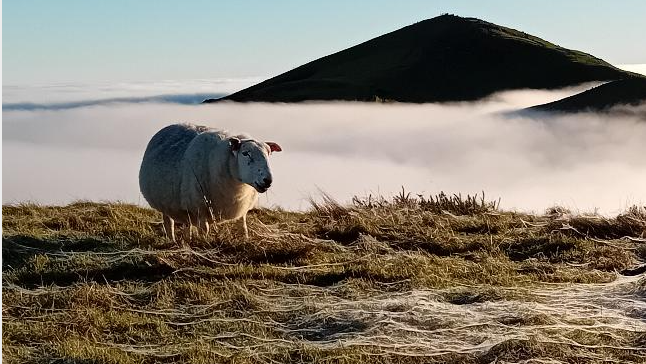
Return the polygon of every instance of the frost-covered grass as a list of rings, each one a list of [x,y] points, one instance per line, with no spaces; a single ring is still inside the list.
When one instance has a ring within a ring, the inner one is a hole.
[[[250,240],[241,241],[234,224],[222,224],[217,232],[179,247],[165,240],[159,213],[129,204],[80,202],[66,206],[3,205],[3,359],[9,362],[112,363],[314,362],[377,363],[602,362],[646,362],[646,285],[637,268],[646,258],[646,208],[634,207],[614,218],[575,215],[556,207],[539,216],[498,210],[497,205],[481,196],[414,196],[403,192],[392,199],[362,198],[345,207],[325,196],[306,213],[264,209],[250,213]]]

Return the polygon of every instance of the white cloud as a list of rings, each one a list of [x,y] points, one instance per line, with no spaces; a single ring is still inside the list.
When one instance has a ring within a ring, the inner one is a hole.
[[[578,92],[577,88],[555,92],[537,91],[506,92],[481,103],[459,103],[446,105],[376,104],[361,103],[255,104],[220,103],[211,105],[129,104],[106,105],[55,111],[3,111],[3,203],[30,200],[46,203],[65,203],[75,199],[116,200],[145,203],[138,190],[137,175],[141,156],[150,137],[163,126],[177,122],[190,122],[249,133],[261,139],[279,142],[285,151],[271,156],[276,185],[260,199],[263,205],[278,205],[293,209],[307,208],[307,197],[318,193],[319,188],[346,202],[355,194],[394,194],[403,186],[414,193],[460,192],[473,193],[483,190],[492,198],[501,197],[503,208],[540,211],[555,204],[588,211],[598,207],[604,213],[616,213],[632,203],[646,203],[646,158],[646,122],[633,117],[584,114],[540,120],[509,116],[501,112],[550,101]]]

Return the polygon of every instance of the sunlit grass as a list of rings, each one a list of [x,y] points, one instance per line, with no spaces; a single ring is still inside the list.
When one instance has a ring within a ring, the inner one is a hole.
[[[644,306],[644,281],[627,281],[618,273],[634,271],[646,255],[646,209],[635,206],[615,218],[575,215],[556,207],[539,216],[498,210],[498,203],[479,196],[418,196],[404,192],[392,199],[377,197],[356,198],[346,207],[325,196],[306,212],[259,209],[249,215],[251,238],[244,242],[234,224],[223,224],[208,237],[200,237],[181,247],[166,240],[158,212],[128,204],[79,202],[67,206],[3,205],[3,360],[18,362],[111,363],[315,362],[378,363],[455,362],[475,363],[554,359],[563,362],[644,362],[646,334],[639,308]],[[617,297],[614,309],[607,305]]]

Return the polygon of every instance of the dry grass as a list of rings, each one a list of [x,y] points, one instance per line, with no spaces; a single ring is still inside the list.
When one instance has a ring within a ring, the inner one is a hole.
[[[250,215],[251,240],[241,241],[234,226],[224,224],[208,238],[198,238],[182,249],[164,239],[159,213],[132,205],[82,202],[62,207],[29,205],[3,206],[3,357],[7,362],[66,363],[258,363],[287,362],[374,363],[605,362],[646,362],[646,298],[643,279],[619,274],[640,274],[638,266],[646,256],[646,209],[637,206],[614,218],[575,216],[557,207],[540,216],[501,211],[483,196],[412,196],[404,191],[393,199],[366,197],[344,207],[325,195],[308,213],[261,209]]]

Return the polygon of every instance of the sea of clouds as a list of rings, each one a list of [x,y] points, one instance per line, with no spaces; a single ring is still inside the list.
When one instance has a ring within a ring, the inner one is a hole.
[[[548,207],[559,205],[584,212],[597,210],[605,214],[616,214],[631,204],[646,204],[646,121],[627,112],[620,115],[584,113],[569,116],[537,117],[513,113],[518,109],[556,100],[588,88],[591,84],[554,91],[527,90],[500,93],[478,103],[428,104],[386,104],[339,102],[294,104],[236,103],[198,104],[170,99],[159,99],[160,95],[195,95],[227,93],[256,80],[222,80],[219,86],[206,87],[207,81],[197,81],[189,86],[174,82],[123,87],[113,85],[105,88],[60,85],[53,91],[32,86],[31,91],[3,86],[2,203],[36,202],[46,204],[64,204],[78,199],[120,201],[146,204],[139,191],[137,179],[139,166],[147,142],[156,131],[170,123],[187,122],[248,133],[260,139],[278,142],[285,150],[271,156],[275,185],[259,199],[264,206],[281,206],[288,209],[305,209],[309,207],[308,198],[324,191],[344,203],[354,195],[394,195],[403,188],[416,194],[485,192],[492,199],[501,199],[502,208],[541,212]],[[33,107],[16,107],[29,102]]]

